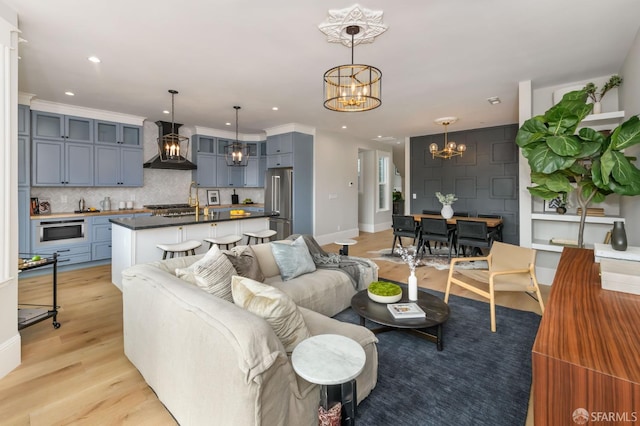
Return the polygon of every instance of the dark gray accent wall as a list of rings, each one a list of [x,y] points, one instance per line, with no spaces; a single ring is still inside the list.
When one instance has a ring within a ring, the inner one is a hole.
[[[457,194],[458,200],[453,205],[454,212],[468,212],[473,216],[480,214],[501,214],[505,223],[503,233],[505,242],[519,245],[518,162],[518,148],[514,141],[518,128],[517,124],[448,133],[448,140],[466,144],[467,149],[463,156],[446,160],[438,158],[433,159],[428,146],[435,141],[441,149],[444,142],[444,134],[414,137],[410,138],[411,174],[411,213],[420,213],[424,210],[440,210],[442,206],[435,197],[436,192]],[[412,199],[412,194],[416,194],[416,199]]]

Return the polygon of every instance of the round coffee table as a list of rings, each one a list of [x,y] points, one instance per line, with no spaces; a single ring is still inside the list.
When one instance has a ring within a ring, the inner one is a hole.
[[[397,319],[393,317],[384,303],[375,302],[368,297],[367,290],[363,290],[354,295],[351,301],[352,308],[360,317],[360,325],[364,326],[366,319],[384,326],[370,330],[376,334],[383,332],[395,330],[411,332],[436,343],[438,352],[443,349],[442,324],[448,319],[450,311],[449,306],[441,299],[419,288],[417,304],[427,315],[423,318],[415,318]],[[402,299],[397,303],[409,303],[407,285],[399,284],[402,288],[403,294]]]

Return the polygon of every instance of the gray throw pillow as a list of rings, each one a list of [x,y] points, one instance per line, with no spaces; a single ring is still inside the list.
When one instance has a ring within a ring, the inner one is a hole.
[[[263,274],[253,249],[249,246],[238,246],[222,252],[227,256],[228,260],[232,263],[235,269],[240,276],[249,278],[256,281],[263,282],[265,278],[264,274]]]
[[[313,272],[317,269],[304,240],[301,235],[291,244],[275,242],[271,243],[272,252],[279,268],[282,279],[286,281],[307,273]]]

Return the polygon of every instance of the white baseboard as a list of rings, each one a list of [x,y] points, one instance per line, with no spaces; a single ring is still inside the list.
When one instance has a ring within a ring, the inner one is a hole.
[[[0,345],[0,378],[4,377],[10,372],[20,365],[21,361],[21,338],[18,332],[14,336]]]
[[[362,232],[375,233],[384,231],[390,229],[392,226],[392,222],[382,222],[384,223],[373,224],[369,224],[359,223],[359,228]]]
[[[319,245],[325,245],[330,244],[342,239],[348,239],[353,238],[359,236],[359,229],[355,228],[354,229],[344,230],[337,232],[328,234],[318,235],[314,237]]]

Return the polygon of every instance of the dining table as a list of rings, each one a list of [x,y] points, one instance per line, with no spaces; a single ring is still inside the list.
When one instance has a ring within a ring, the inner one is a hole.
[[[486,223],[488,228],[495,228],[503,223],[503,219],[501,218],[470,217],[462,216],[454,216],[446,220],[448,225],[456,225],[458,220],[471,221],[478,222],[482,222]],[[420,222],[422,218],[443,219],[442,215],[425,214],[415,213],[410,215],[418,222]]]

